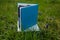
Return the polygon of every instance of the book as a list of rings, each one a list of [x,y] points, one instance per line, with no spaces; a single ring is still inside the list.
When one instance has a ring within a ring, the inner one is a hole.
[[[30,4],[22,3],[18,3],[18,19],[19,25],[19,29],[23,31],[29,28],[30,27],[31,27],[36,24],[37,24],[38,12],[38,4]]]

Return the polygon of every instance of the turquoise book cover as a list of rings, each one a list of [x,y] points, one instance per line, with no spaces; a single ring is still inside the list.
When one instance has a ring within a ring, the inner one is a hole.
[[[31,27],[36,24],[37,24],[38,12],[38,4],[30,4],[22,3],[18,3],[19,7],[18,8],[18,12],[19,24],[21,28],[21,30],[25,30],[29,28],[30,27]]]

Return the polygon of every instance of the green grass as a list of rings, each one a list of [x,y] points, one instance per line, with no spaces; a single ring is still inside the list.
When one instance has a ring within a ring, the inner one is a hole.
[[[40,1],[36,0],[0,0],[0,40],[60,40],[60,0],[38,0]],[[41,28],[40,32],[17,32],[17,23],[16,23],[18,18],[16,17],[18,16],[17,13],[18,15],[17,4],[18,2],[22,3],[20,2],[25,3],[35,3],[39,4],[38,13],[38,23],[40,30]],[[47,23],[48,25],[49,23],[48,27],[49,26],[48,28],[45,27]]]

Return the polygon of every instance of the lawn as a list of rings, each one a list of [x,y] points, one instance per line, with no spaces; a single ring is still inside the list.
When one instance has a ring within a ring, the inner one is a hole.
[[[0,40],[60,40],[60,0],[0,0]],[[39,32],[34,32],[36,31],[30,32],[17,32],[17,24],[18,14],[17,5],[18,1],[20,3],[34,3],[39,4],[38,11],[38,22],[37,22],[39,26],[40,30]],[[47,25],[48,23],[48,27],[46,27]]]

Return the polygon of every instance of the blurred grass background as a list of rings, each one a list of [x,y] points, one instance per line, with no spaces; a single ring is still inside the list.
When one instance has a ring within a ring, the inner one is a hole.
[[[60,0],[0,0],[0,40],[60,40]],[[40,32],[34,32],[36,31],[32,32],[17,32],[17,24],[16,26],[17,22],[16,24],[18,17],[17,13],[18,14],[17,6],[18,1],[20,3],[35,3],[39,4],[38,11],[38,23],[40,30]],[[46,26],[48,23],[48,28],[46,28]]]

